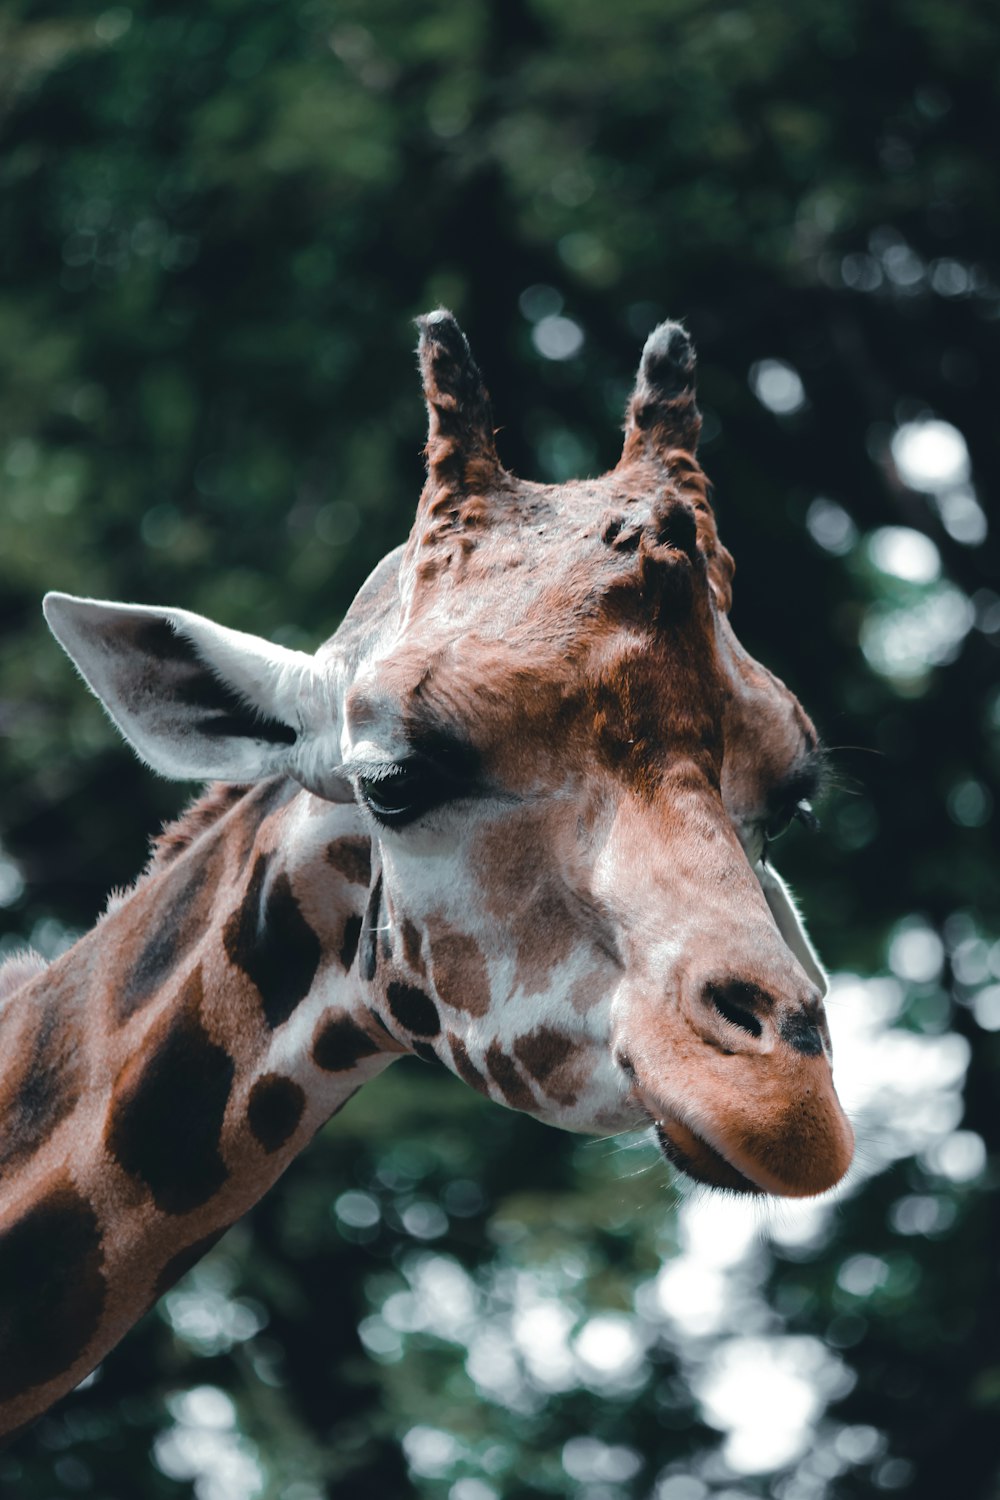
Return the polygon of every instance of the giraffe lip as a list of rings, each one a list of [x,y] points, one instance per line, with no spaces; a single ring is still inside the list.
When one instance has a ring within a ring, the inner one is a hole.
[[[673,1167],[700,1184],[746,1194],[760,1195],[763,1189],[735,1166],[691,1126],[676,1117],[661,1112],[655,1115],[647,1108],[662,1155]]]

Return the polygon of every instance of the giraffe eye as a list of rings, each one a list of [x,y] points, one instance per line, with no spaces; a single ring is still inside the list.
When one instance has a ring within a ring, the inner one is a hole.
[[[359,775],[356,780],[360,796],[378,822],[391,827],[402,827],[447,799],[448,791],[441,778],[430,766],[425,766],[414,759],[379,769],[379,775]]]
[[[798,821],[811,832],[817,832],[820,827],[820,822],[807,798],[802,798],[792,806],[785,808],[771,816],[764,828],[765,854],[768,845],[787,831],[793,821]]]
[[[489,786],[480,776],[478,754],[472,747],[446,730],[423,729],[410,735],[410,750],[397,759],[348,761],[344,768],[354,781],[358,798],[382,826],[402,828],[434,809],[457,799],[481,794]]]

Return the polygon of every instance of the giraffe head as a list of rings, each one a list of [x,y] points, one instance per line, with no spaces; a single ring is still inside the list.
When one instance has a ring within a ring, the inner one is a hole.
[[[850,1164],[853,1137],[833,1090],[822,971],[786,890],[767,858],[768,837],[809,804],[820,759],[815,731],[793,695],[741,649],[728,623],[732,562],[719,540],[698,461],[693,347],[679,324],[662,324],[645,344],[617,468],[600,478],[550,487],[514,478],[496,457],[489,399],[463,334],[449,313],[421,319],[420,361],[429,416],[427,481],[409,540],[378,567],[337,632],[314,656],[287,650],[182,611],[47,597],[48,621],[130,742],[165,775],[246,782],[280,775],[299,785],[304,809],[285,857],[299,888],[325,856],[317,828],[355,803],[359,834],[371,841],[370,888],[354,966],[358,1006],[377,1020],[381,1047],[436,1057],[479,1090],[557,1125],[597,1133],[652,1121],[665,1156],[698,1181],[741,1190],[805,1196],[833,1186]]]

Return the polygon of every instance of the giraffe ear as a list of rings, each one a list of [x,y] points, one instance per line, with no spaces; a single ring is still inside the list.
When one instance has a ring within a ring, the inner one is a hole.
[[[49,593],[42,604],[49,626],[127,741],[156,772],[175,779],[251,782],[280,773],[295,775],[304,752],[314,764],[319,736],[339,762],[337,725],[309,725],[315,703],[322,702],[320,672],[313,657],[216,624],[186,610],[117,604]]]

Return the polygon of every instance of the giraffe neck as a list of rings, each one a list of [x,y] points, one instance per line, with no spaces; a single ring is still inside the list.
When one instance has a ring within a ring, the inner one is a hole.
[[[152,1303],[267,1189],[324,1121],[399,1053],[365,1006],[357,959],[368,893],[370,852],[353,806],[334,807],[278,780],[253,788],[179,852],[168,842],[145,877],[71,950],[0,1004],[0,1115],[6,1126],[0,1145],[0,1433],[22,1424],[79,1381]]]

